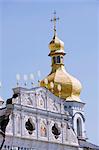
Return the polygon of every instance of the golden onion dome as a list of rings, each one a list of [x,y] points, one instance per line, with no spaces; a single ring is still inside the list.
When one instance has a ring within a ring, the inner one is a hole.
[[[47,77],[40,82],[40,86],[45,87],[52,92],[53,92],[54,95],[59,96],[58,85],[61,85],[60,97],[68,101],[80,101],[80,94],[82,87],[80,81],[75,78],[68,73],[66,71],[64,67],[65,66],[63,66],[59,67],[55,72],[50,73]],[[54,84],[53,90],[52,88],[51,90],[50,84],[52,81]],[[46,85],[45,80],[46,79],[48,82]]]
[[[51,58],[52,63],[51,67],[52,67],[51,73],[44,79],[41,82],[40,80],[40,85],[41,87],[45,87],[49,90],[55,95],[64,99],[68,101],[80,101],[80,94],[82,87],[80,81],[75,78],[68,73],[66,71],[64,65],[64,54],[65,56],[64,47],[64,43],[57,37],[56,30],[56,21],[57,19],[55,15],[54,18],[52,20],[54,23],[54,35],[52,40],[49,44],[50,53],[49,55],[52,59]]]
[[[49,44],[49,48],[51,51],[60,50],[64,50],[64,42],[59,39],[55,34],[52,40]]]

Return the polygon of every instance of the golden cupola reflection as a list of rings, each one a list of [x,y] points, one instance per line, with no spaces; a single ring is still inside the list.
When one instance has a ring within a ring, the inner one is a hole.
[[[59,50],[63,50],[64,52],[64,45],[63,41],[61,41],[55,34],[52,40],[49,44],[49,48],[51,51],[52,52]]]
[[[52,66],[51,64],[52,69],[50,74],[42,80],[40,82],[40,86],[45,87],[49,90],[55,95],[64,99],[68,101],[80,101],[80,94],[82,87],[80,81],[75,78],[68,73],[67,72],[65,69],[64,64],[64,54],[65,56],[64,47],[64,43],[57,37],[56,30],[56,20],[60,19],[58,17],[57,19],[54,12],[54,19],[52,20],[50,20],[54,22],[54,36],[52,40],[49,44],[49,47],[50,51],[49,56],[51,57],[52,61]]]

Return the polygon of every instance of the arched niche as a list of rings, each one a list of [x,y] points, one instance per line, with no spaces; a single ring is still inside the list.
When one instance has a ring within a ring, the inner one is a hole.
[[[80,117],[78,117],[77,120],[77,135],[78,137],[82,137],[82,122]]]

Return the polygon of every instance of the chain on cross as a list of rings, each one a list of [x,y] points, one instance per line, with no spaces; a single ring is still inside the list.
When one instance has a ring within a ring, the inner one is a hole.
[[[56,18],[56,11],[54,11],[54,16],[52,20],[51,18],[51,22],[55,23],[54,24],[54,35],[56,35],[56,21],[60,19],[58,18],[60,17]]]

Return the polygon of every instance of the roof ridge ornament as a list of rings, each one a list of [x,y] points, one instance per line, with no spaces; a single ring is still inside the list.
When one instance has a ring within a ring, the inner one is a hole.
[[[52,22],[54,23],[54,36],[56,36],[56,21],[60,19],[58,16],[56,19],[56,11],[54,11],[53,15],[54,14],[53,20],[52,18],[51,21]]]

